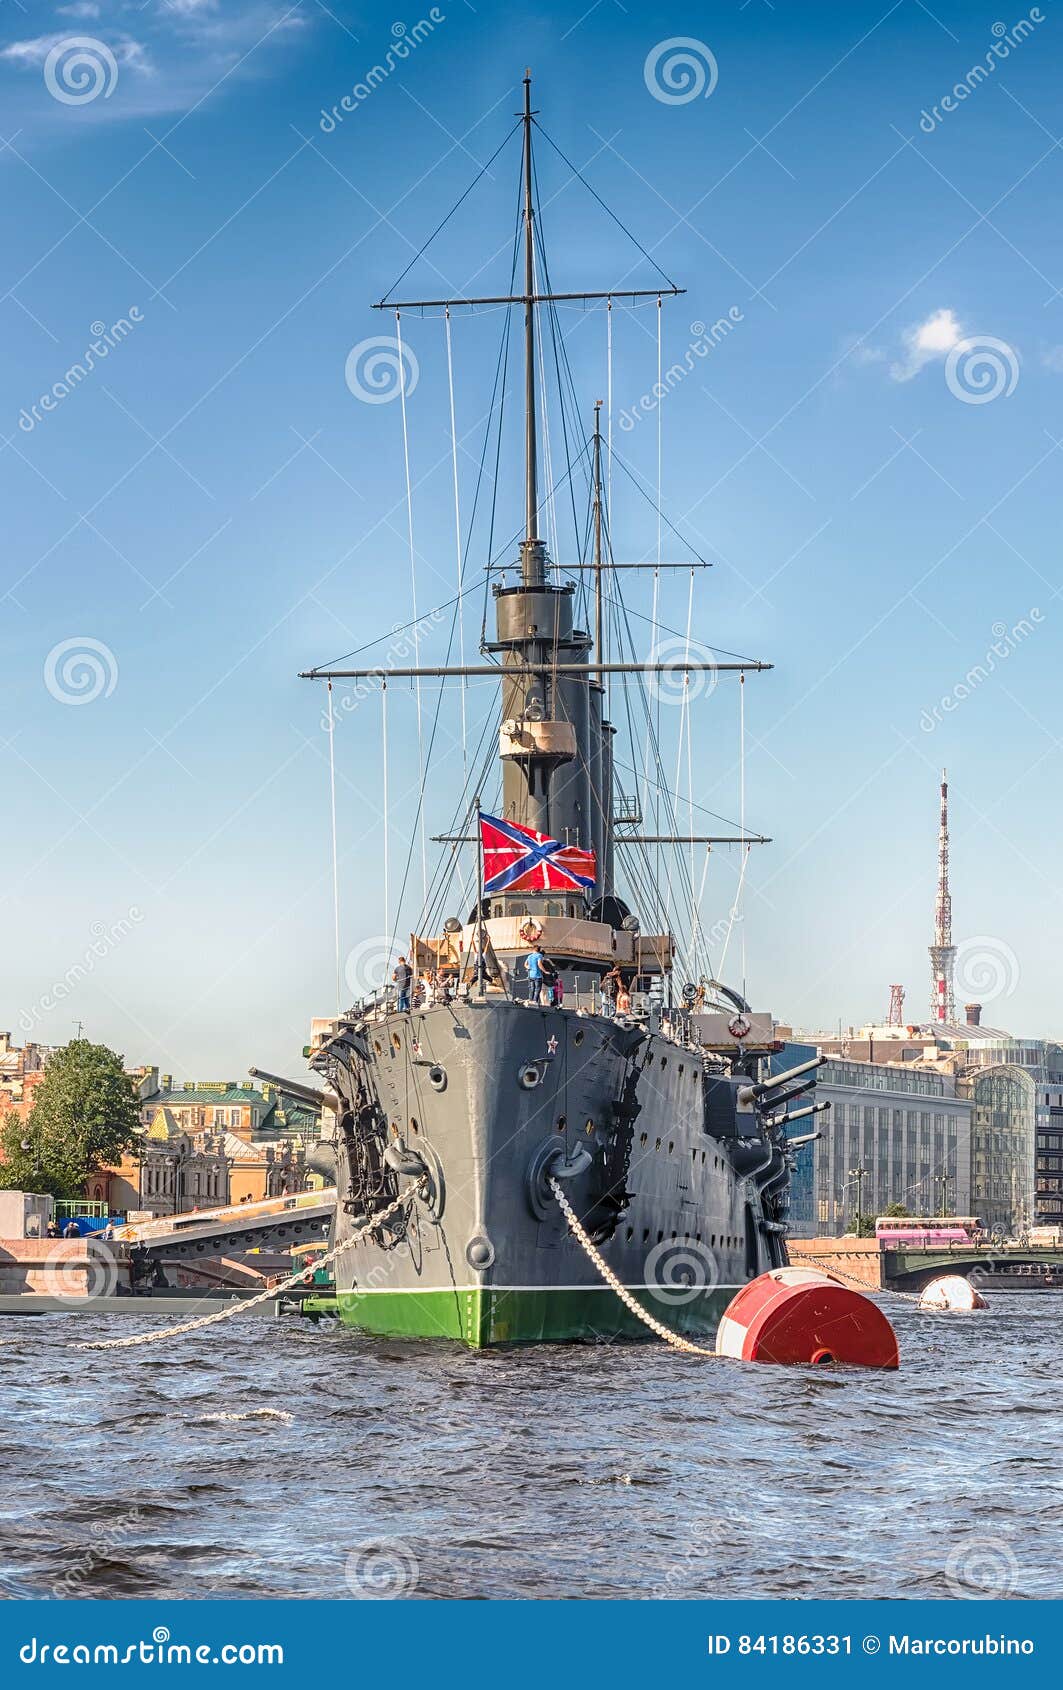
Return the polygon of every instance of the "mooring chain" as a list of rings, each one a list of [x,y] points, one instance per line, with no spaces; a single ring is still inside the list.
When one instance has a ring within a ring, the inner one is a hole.
[[[552,1176],[548,1176],[550,1186],[575,1236],[593,1264],[625,1305],[641,1322],[672,1347],[683,1352],[719,1359],[715,1351],[703,1348],[677,1334],[649,1314],[627,1290],[596,1248],[580,1222],[557,1181]]]
[[[842,1279],[848,1279],[851,1284],[866,1294],[877,1289],[882,1294],[917,1303],[921,1303],[921,1294],[905,1293],[890,1287],[871,1287],[857,1277],[835,1266],[832,1258],[806,1251],[809,1260],[823,1264],[822,1271],[827,1274]]]
[[[223,1321],[276,1297],[281,1293],[304,1280],[307,1270],[304,1266],[284,1280],[251,1298],[235,1301],[203,1317],[140,1335],[110,1340],[102,1340],[81,1344],[77,1348],[88,1350],[107,1350],[132,1347],[184,1334]],[[315,1269],[329,1265],[361,1240],[365,1233],[380,1226],[421,1191],[425,1181],[422,1180],[379,1213],[372,1216],[349,1237],[317,1260],[314,1265]]]

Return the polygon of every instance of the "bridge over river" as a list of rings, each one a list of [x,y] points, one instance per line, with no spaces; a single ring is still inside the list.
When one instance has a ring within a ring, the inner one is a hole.
[[[149,1255],[170,1261],[229,1256],[260,1248],[289,1250],[293,1245],[327,1240],[336,1204],[335,1187],[322,1190],[240,1204],[212,1210],[193,1211],[115,1229],[116,1242],[143,1245]]]
[[[1058,1246],[988,1245],[957,1244],[913,1247],[908,1244],[883,1248],[875,1238],[838,1237],[787,1240],[791,1263],[812,1266],[861,1283],[870,1289],[920,1292],[931,1281],[946,1274],[960,1275],[985,1292],[1012,1290],[1063,1289],[1063,1248]]]

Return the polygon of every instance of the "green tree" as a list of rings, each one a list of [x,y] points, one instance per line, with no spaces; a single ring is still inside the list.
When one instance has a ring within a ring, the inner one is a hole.
[[[140,1119],[133,1084],[124,1071],[122,1057],[107,1047],[77,1039],[51,1056],[27,1121],[22,1122],[13,1114],[6,1118],[0,1140],[3,1152],[0,1186],[46,1192],[62,1199],[80,1196],[86,1177],[102,1166],[115,1164],[132,1144]]]
[[[899,1202],[895,1202],[887,1206],[884,1212],[884,1216],[892,1218],[902,1218],[912,1215],[912,1211],[905,1205]]]

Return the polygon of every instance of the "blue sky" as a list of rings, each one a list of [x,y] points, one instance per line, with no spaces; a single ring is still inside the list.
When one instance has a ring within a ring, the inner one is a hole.
[[[746,815],[774,844],[752,856],[726,973],[742,965],[755,1003],[806,1026],[882,1015],[892,980],[906,984],[911,1018],[926,1015],[939,767],[952,780],[954,925],[967,993],[985,998],[985,1019],[1027,1034],[1061,1036],[1054,951],[1060,922],[1059,557],[1063,327],[1058,8],[1004,11],[976,4],[595,5],[390,7],[202,0],[54,5],[6,0],[0,10],[4,248],[2,688],[5,791],[0,1027],[62,1043],[80,1018],[92,1036],[180,1075],[238,1076],[252,1061],[298,1073],[310,1016],[335,1008],[327,753],[320,692],[297,672],[382,636],[412,615],[400,404],[361,399],[344,378],[351,350],[395,325],[370,309],[506,135],[528,62],[544,126],[687,294],[663,312],[666,365],[729,311],[732,327],[662,402],[663,497],[687,543],[716,564],[695,582],[694,639],[776,664],[747,683]],[[413,919],[419,894],[384,912],[380,698],[346,713],[336,731],[343,957]],[[407,401],[419,613],[454,595],[456,570],[445,350],[440,322],[403,320],[419,378]],[[555,287],[656,285],[655,272],[546,149],[539,155]],[[421,295],[505,282],[518,162],[511,144],[404,285]],[[656,481],[657,413],[621,432],[619,414],[653,389],[654,310],[614,313],[614,444],[635,472]],[[724,677],[692,710],[694,799],[733,819],[739,805],[737,687]],[[462,508],[468,516],[497,345],[497,314],[453,322]],[[411,836],[418,766],[415,698],[395,683],[389,691],[391,905]],[[604,318],[580,311],[565,318],[568,352],[587,411],[606,386]],[[448,824],[461,778],[457,700],[443,710],[428,831]],[[613,475],[617,556],[655,556],[655,524],[622,476]],[[726,927],[738,865],[720,852],[706,874],[703,918]],[[515,454],[503,463],[496,542],[520,526]],[[660,619],[683,630],[689,582],[677,573],[661,586]],[[49,407],[40,403],[102,333],[107,351]],[[389,71],[330,126],[322,121],[377,65]],[[466,580],[481,581],[488,534],[475,529]],[[426,632],[421,658],[444,660],[448,622]],[[464,636],[474,652],[483,596],[470,590]],[[487,696],[470,689],[467,714],[479,731]]]

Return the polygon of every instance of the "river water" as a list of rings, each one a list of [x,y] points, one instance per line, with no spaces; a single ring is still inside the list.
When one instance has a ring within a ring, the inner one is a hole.
[[[138,1331],[136,1318],[72,1314],[0,1319],[2,1507],[0,1593],[9,1597],[581,1598],[1032,1597],[1058,1595],[1063,1423],[1059,1387],[1063,1294],[998,1293],[987,1313],[933,1315],[890,1301],[901,1344],[902,1370],[891,1375],[833,1368],[784,1369],[690,1359],[653,1343],[469,1353],[452,1347],[379,1341],[324,1324],[244,1318],[170,1342],[114,1352],[80,1350],[79,1342]]]

